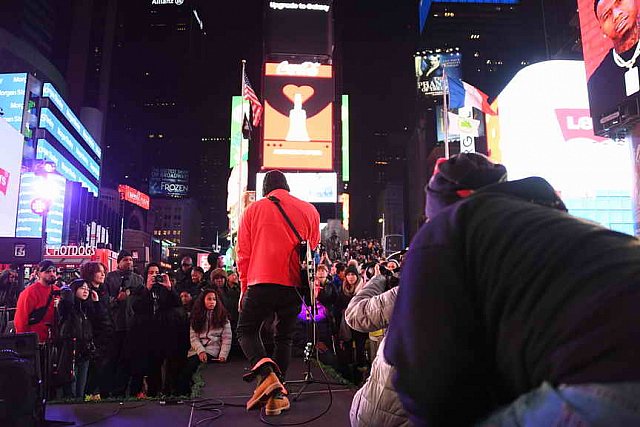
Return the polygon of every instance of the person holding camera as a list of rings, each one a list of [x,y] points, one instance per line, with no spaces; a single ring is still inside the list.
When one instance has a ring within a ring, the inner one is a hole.
[[[131,360],[132,376],[130,390],[130,395],[139,398],[143,398],[147,396],[156,396],[162,389],[162,377],[161,368],[169,353],[170,347],[177,344],[177,326],[172,311],[176,308],[181,306],[181,302],[177,294],[172,291],[172,286],[167,275],[161,273],[160,266],[156,263],[149,263],[145,270],[146,285],[133,291],[131,298],[131,304],[133,312],[132,324],[128,339],[127,349]],[[143,379],[146,375],[148,388],[145,396],[143,389]]]
[[[222,297],[218,289],[212,288],[207,288],[199,295],[194,304],[190,324],[190,339],[191,347],[188,352],[188,367],[189,379],[195,372],[199,364],[204,363],[218,362],[222,363],[226,362],[231,348],[232,340],[232,334],[231,325],[227,311],[222,303]]]
[[[38,340],[41,344],[47,342],[49,335],[49,328],[54,324],[54,301],[59,294],[60,288],[55,285],[57,278],[57,273],[55,264],[49,260],[43,260],[38,264],[37,275],[37,280],[19,294],[14,321],[15,327],[17,333],[35,332],[38,336]]]
[[[370,376],[365,383],[354,395],[350,412],[351,426],[355,427],[376,426],[380,425],[389,426],[410,426],[408,417],[392,384],[392,379],[395,371],[385,360],[383,352],[385,339],[383,334],[372,364]],[[362,333],[370,333],[387,328],[391,318],[398,291],[398,273],[377,264],[374,268],[374,275],[364,286],[361,290],[354,295],[345,311],[345,320],[350,327]]]
[[[105,285],[109,298],[109,310],[114,329],[114,335],[107,367],[109,377],[113,379],[111,394],[115,396],[124,396],[130,379],[130,362],[125,351],[128,332],[130,328],[133,315],[131,307],[130,295],[143,287],[143,280],[141,276],[133,271],[133,259],[131,253],[126,250],[121,250],[117,258],[117,269],[107,274],[105,281]]]

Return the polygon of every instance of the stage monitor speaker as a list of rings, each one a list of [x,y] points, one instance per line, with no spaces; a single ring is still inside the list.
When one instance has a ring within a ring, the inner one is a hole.
[[[0,425],[8,427],[18,427],[37,426],[43,418],[44,410],[42,403],[39,348],[37,335],[33,332],[24,334],[8,335],[0,336]]]

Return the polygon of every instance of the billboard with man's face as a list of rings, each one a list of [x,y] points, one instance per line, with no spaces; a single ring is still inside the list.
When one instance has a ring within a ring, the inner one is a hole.
[[[640,48],[638,41],[640,37],[639,8],[640,0],[578,0],[579,14],[591,113],[596,133],[602,133],[616,117],[619,106],[627,100],[636,97],[640,94],[640,75],[638,71]]]
[[[265,68],[263,161],[262,165],[263,169],[326,170],[333,170],[333,117],[334,83],[332,66],[313,62],[296,63],[284,61],[279,63],[266,63]]]

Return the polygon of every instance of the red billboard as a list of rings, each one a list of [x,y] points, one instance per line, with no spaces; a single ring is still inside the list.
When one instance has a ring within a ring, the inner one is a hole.
[[[265,84],[264,97],[265,101],[263,151],[262,169],[317,170],[333,170],[333,117],[334,83],[332,66],[312,62],[292,63],[285,61],[278,63],[265,63]]]
[[[640,36],[639,11],[640,0],[578,0],[578,6],[589,97],[589,103],[595,131],[599,133],[604,130],[619,116],[617,108],[628,99],[637,97],[640,93],[640,76],[638,72],[638,58],[640,54],[640,45],[638,41]]]
[[[150,199],[148,195],[126,185],[119,185],[118,190],[121,200],[124,200],[136,205],[148,211],[150,207]]]

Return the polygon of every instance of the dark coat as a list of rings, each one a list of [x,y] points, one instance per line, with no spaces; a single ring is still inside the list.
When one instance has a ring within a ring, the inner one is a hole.
[[[130,329],[133,313],[131,307],[131,301],[129,297],[122,301],[118,301],[117,296],[122,289],[130,296],[132,292],[142,287],[144,282],[142,277],[133,271],[125,271],[115,270],[107,274],[104,285],[109,296],[109,311],[115,331],[125,331]]]
[[[397,370],[394,385],[405,408],[416,425],[472,425],[497,408],[536,388],[545,381],[554,385],[598,382],[639,381],[640,327],[638,312],[640,305],[640,242],[635,238],[574,217],[556,207],[564,207],[551,186],[539,177],[488,186],[443,210],[422,227],[412,241],[404,263],[399,292],[386,340],[384,356]]]
[[[145,285],[131,295],[131,304],[133,312],[132,325],[127,337],[126,352],[127,356],[132,362],[132,370],[134,374],[142,374],[146,373],[148,359],[151,354],[161,358],[168,357],[176,352],[175,346],[180,346],[178,330],[184,323],[179,322],[176,309],[181,308],[180,299],[175,293],[159,285],[155,285],[150,291]],[[188,349],[189,344],[187,344],[184,355]]]

